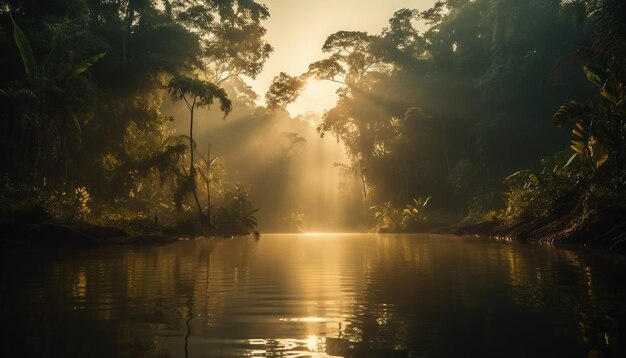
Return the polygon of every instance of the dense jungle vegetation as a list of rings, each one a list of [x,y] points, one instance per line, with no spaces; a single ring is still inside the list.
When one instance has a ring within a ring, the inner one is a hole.
[[[167,1],[158,4],[153,1],[2,1],[2,27],[0,41],[6,55],[2,57],[1,111],[2,115],[2,216],[25,216],[30,220],[54,217],[64,220],[87,220],[105,223],[146,221],[157,215],[167,220],[188,221],[186,226],[216,226],[227,232],[247,232],[257,226],[246,186],[235,184],[225,187],[216,176],[218,158],[197,155],[193,132],[194,110],[219,102],[212,110],[228,114],[233,103],[220,83],[244,75],[255,77],[273,49],[263,39],[265,32],[261,22],[270,15],[266,7],[253,1]],[[173,135],[166,125],[174,119],[162,113],[161,106],[167,94],[188,106],[188,117],[190,130],[184,134]],[[211,216],[209,187],[219,186],[222,202]],[[193,211],[198,213],[191,223],[189,215],[173,218],[177,213]],[[204,186],[203,203],[199,199],[200,186]]]
[[[624,241],[625,174],[624,151],[624,63],[626,8],[622,1],[477,1],[439,1],[433,8],[421,12],[404,9],[396,12],[380,35],[343,31],[332,34],[322,46],[327,57],[310,65],[308,72],[294,77],[284,74],[276,78],[268,97],[269,102],[280,107],[293,99],[303,81],[312,76],[342,84],[336,106],[327,112],[318,127],[320,134],[332,133],[344,142],[352,162],[350,168],[361,174],[379,229],[406,230],[424,223],[427,209],[465,214],[465,222],[492,221],[493,225],[482,226],[500,234],[543,239],[575,238],[583,242],[599,234],[606,245]],[[413,24],[422,21],[430,27],[424,32],[417,31]]]
[[[265,96],[266,106],[257,105],[257,95],[243,80],[257,76],[272,51],[262,23],[271,15],[267,6],[252,0],[127,1],[98,0],[0,1],[0,45],[4,54],[0,60],[1,176],[2,220],[40,219],[81,220],[110,224],[159,220],[189,227],[215,227],[224,232],[246,232],[257,227],[251,196],[282,192],[291,178],[286,170],[298,162],[297,148],[311,144],[297,128],[285,134],[275,123],[303,121],[289,116],[284,108],[297,99],[310,77],[340,83],[337,103],[316,122],[318,135],[344,144],[349,160],[335,165],[357,184],[357,190],[345,189],[343,212],[346,229],[372,225],[378,230],[420,230],[437,221],[489,222],[480,228],[499,234],[552,240],[566,237],[584,241],[595,238],[610,246],[625,240],[626,179],[624,94],[626,43],[626,5],[620,0],[442,0],[426,11],[399,9],[379,34],[343,30],[329,35],[322,47],[325,57],[311,64],[306,74],[278,74]],[[210,107],[210,121],[239,113],[230,146],[256,137],[267,147],[281,143],[276,150],[286,154],[271,163],[253,163],[272,180],[250,177],[244,185],[226,174],[220,162],[229,160],[228,155],[211,157],[211,150],[195,145],[193,130],[200,108]],[[258,208],[275,212],[285,228],[301,230],[303,218],[293,206],[273,206],[267,197]],[[174,118],[165,114],[163,107],[177,104],[186,106]],[[186,123],[188,133],[171,133],[171,121]]]

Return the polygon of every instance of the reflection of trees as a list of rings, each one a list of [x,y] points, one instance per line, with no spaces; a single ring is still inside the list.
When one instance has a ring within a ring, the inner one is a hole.
[[[111,248],[54,258],[52,254],[5,255],[0,256],[3,284],[0,304],[5,344],[0,346],[0,356],[30,356],[183,356],[186,339],[189,357],[208,347],[218,349],[211,338],[223,341],[228,352],[261,348],[269,352],[305,351],[316,342],[330,355],[375,356],[401,355],[434,356],[499,355],[528,356],[617,355],[626,351],[620,339],[624,331],[623,272],[624,261],[606,262],[614,256],[546,247],[489,242],[468,242],[459,238],[402,235],[359,238],[262,238],[262,245],[251,239],[184,242],[164,247],[127,249]],[[245,348],[229,341],[251,338]]]
[[[530,261],[526,259],[526,266],[519,268],[517,277],[512,275],[513,300],[517,303],[539,311],[548,307],[559,307],[562,311],[575,314],[581,341],[586,345],[590,356],[603,356],[610,351],[613,336],[623,331],[623,327],[616,327],[614,319],[617,307],[611,307],[598,292],[595,282],[597,277],[605,278],[614,276],[606,268],[602,260],[610,258],[610,255],[593,255],[583,251],[575,251],[550,248],[544,250],[530,252],[537,255],[534,268],[529,265]],[[519,250],[509,246],[504,255],[513,273],[513,260],[519,261]]]
[[[464,241],[454,238],[417,239],[405,236],[393,237],[380,237],[368,248],[365,289],[362,297],[352,309],[348,325],[342,330],[340,338],[353,343],[353,349],[360,349],[370,353],[388,350],[405,350],[444,356],[460,356],[470,351],[476,354],[493,355],[503,351],[518,356],[556,355],[588,352],[590,356],[602,356],[608,352],[624,351],[616,337],[625,329],[616,317],[624,317],[624,311],[613,297],[599,295],[597,285],[598,278],[602,278],[609,287],[620,286],[619,281],[612,280],[614,276],[595,254],[583,251],[572,251],[554,248],[486,242],[469,245]],[[510,347],[516,347],[516,352],[510,352]]]
[[[3,260],[3,268],[12,267],[13,276],[2,281],[5,285],[20,288],[9,295],[2,294],[3,332],[14,332],[6,338],[11,343],[0,350],[2,356],[46,356],[134,357],[143,356],[166,356],[173,350],[179,356],[185,348],[185,334],[189,332],[189,348],[193,348],[193,338],[220,314],[221,301],[219,285],[224,279],[209,279],[210,257],[216,246],[214,241],[196,241],[161,247],[126,249],[109,248],[87,253],[78,253],[75,258],[52,259],[44,257],[27,260],[20,256]],[[231,265],[245,266],[251,251],[246,240],[241,240],[234,249],[240,253],[221,263],[224,267]],[[28,275],[33,275],[33,284],[26,287],[13,284],[28,281]],[[46,302],[37,302],[43,297]]]

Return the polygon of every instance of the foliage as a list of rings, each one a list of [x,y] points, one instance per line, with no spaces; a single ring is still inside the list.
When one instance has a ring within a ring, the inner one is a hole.
[[[585,78],[599,91],[596,96],[584,102],[570,101],[560,107],[553,117],[553,123],[560,127],[572,123],[572,138],[570,148],[574,152],[566,163],[564,158],[557,164],[552,161],[544,160],[544,169],[540,175],[528,170],[515,173],[504,180],[510,189],[506,194],[507,208],[503,216],[506,220],[514,220],[525,217],[540,217],[561,216],[576,210],[583,217],[608,210],[620,210],[624,205],[610,197],[623,197],[626,189],[626,160],[624,152],[626,148],[626,113],[623,106],[624,100],[623,69],[614,70],[609,67],[594,72],[588,67],[584,67]]]
[[[401,209],[396,207],[390,202],[386,202],[381,205],[372,206],[370,209],[376,222],[376,229],[379,231],[393,231],[402,229],[403,225],[402,224],[403,218]]]
[[[248,234],[257,227],[257,220],[255,215],[260,209],[252,209],[252,205],[249,198],[249,189],[244,186],[238,184],[232,189],[226,191],[224,195],[223,206],[218,208],[214,216],[214,224],[220,232],[234,234]]]
[[[177,75],[168,83],[168,90],[173,99],[179,100],[183,100],[190,110],[212,105],[215,99],[219,99],[220,103],[220,109],[226,115],[232,110],[232,104],[224,89],[212,83],[195,78],[182,75]]]
[[[200,67],[205,79],[212,83],[219,84],[231,78],[242,76],[247,76],[253,78],[260,72],[273,49],[263,38],[267,32],[260,22],[269,18],[269,10],[265,5],[249,0],[237,1],[172,1],[171,6],[171,16],[182,23],[198,38],[201,52]]]
[[[0,198],[1,207],[0,216],[0,221],[9,221],[14,220],[32,223],[51,220],[69,223],[84,221],[91,219],[91,209],[92,199],[86,187],[78,187],[73,189],[61,190],[50,188],[45,181],[39,186],[33,186],[21,183],[16,183],[5,177],[1,179]]]
[[[232,103],[228,97],[224,89],[212,83],[195,78],[182,75],[177,75],[168,83],[168,91],[172,97],[177,100],[183,100],[190,112],[190,122],[189,143],[190,163],[187,178],[181,179],[175,196],[175,200],[178,208],[183,197],[187,194],[192,193],[197,206],[199,218],[204,221],[204,214],[197,194],[196,185],[197,173],[194,160],[195,144],[193,137],[194,111],[198,108],[207,107],[213,104],[215,98],[219,99],[221,104],[220,108],[225,116],[232,110]],[[210,206],[207,211],[207,224],[210,225]]]
[[[409,208],[393,206],[420,197],[433,196],[428,207],[478,217],[497,208],[493,194],[502,190],[501,178],[521,167],[531,168],[506,178],[508,208],[501,214],[507,221],[526,216],[557,215],[573,205],[572,197],[588,198],[589,207],[620,198],[626,186],[624,128],[625,21],[623,0],[458,0],[440,1],[427,10],[399,9],[377,35],[358,31],[336,31],[321,46],[323,56],[298,77],[279,73],[266,96],[267,107],[283,108],[299,97],[309,77],[339,83],[337,103],[316,124],[321,137],[330,134],[344,144],[350,161],[339,166],[360,176],[366,206],[371,206],[380,227],[392,230],[406,229],[422,220],[424,202],[413,202]],[[3,50],[0,69],[0,175],[25,186],[15,192],[41,192],[32,206],[54,212],[51,199],[73,206],[66,211],[74,217],[94,218],[122,205],[125,217],[136,211],[147,218],[154,214],[175,217],[176,207],[185,214],[194,200],[199,213],[212,206],[208,192],[213,184],[219,197],[226,194],[221,217],[223,227],[240,230],[254,226],[253,207],[233,203],[245,196],[226,191],[223,170],[197,155],[193,131],[197,108],[210,106],[217,99],[224,114],[231,112],[234,101],[245,104],[248,121],[233,122],[233,128],[269,128],[273,118],[286,114],[255,106],[255,95],[238,76],[257,77],[273,48],[264,40],[269,8],[252,0],[145,1],[53,0],[44,2],[0,0],[0,45]],[[268,180],[259,190],[288,185],[290,177],[273,173],[297,163],[296,150],[303,142],[302,136],[289,132],[279,138],[278,158],[267,165]],[[185,102],[190,116],[190,136],[174,136],[166,130],[171,119],[161,112],[166,88],[173,99]],[[553,129],[545,119],[568,98],[591,98],[564,103],[553,117],[554,124],[571,127],[571,154],[536,166],[534,160],[561,149],[567,133]],[[571,64],[583,64],[589,87],[583,86],[584,77],[570,74]],[[272,140],[259,135],[253,140],[268,146]],[[30,200],[11,197],[10,207]],[[284,212],[301,212],[295,205]]]
[[[288,105],[295,101],[304,89],[305,83],[303,80],[297,77],[293,77],[283,72],[282,72],[273,79],[269,89],[265,96],[267,107],[273,109],[280,108],[284,109]]]
[[[195,185],[194,166],[199,164],[183,142],[193,143],[193,137],[172,136],[166,124],[173,120],[161,111],[164,95],[163,82],[168,83],[173,98],[190,100],[197,107],[210,106],[217,98],[225,115],[232,110],[232,102],[219,83],[229,79],[236,83],[239,75],[255,77],[273,49],[264,39],[263,21],[269,17],[268,8],[254,1],[149,1],[53,0],[42,3],[18,0],[0,1],[0,46],[3,50],[0,86],[0,173],[13,183],[18,181],[40,193],[34,206],[42,206],[45,210],[60,211],[48,206],[55,199],[59,204],[67,202],[66,217],[102,222],[104,216],[114,217],[117,209],[121,220],[139,213],[150,220],[156,214],[172,218],[175,207],[184,210],[189,207],[187,194]],[[11,196],[12,205],[26,205],[29,199]]]
[[[290,213],[287,217],[283,219],[281,224],[286,232],[300,233],[304,232],[304,218],[305,220],[304,214],[300,213]]]
[[[427,218],[425,214],[425,209],[431,197],[424,199],[420,198],[412,200],[412,203],[406,205],[405,209],[402,212],[402,227],[409,227],[417,223],[425,221]]]
[[[343,143],[351,161],[346,167],[360,168],[368,199],[377,206],[433,195],[435,209],[463,213],[476,202],[473,198],[490,197],[502,188],[499,179],[517,168],[520,163],[531,163],[536,158],[555,151],[562,136],[543,121],[564,98],[585,93],[577,78],[564,76],[569,69],[562,69],[560,80],[554,80],[554,65],[583,39],[584,27],[581,22],[564,15],[568,7],[559,0],[505,1],[480,0],[438,1],[432,8],[422,11],[407,9],[398,10],[379,34],[351,31],[339,31],[330,35],[322,45],[323,58],[310,64],[308,71],[298,78],[303,81],[311,76],[340,84],[337,101],[334,107],[325,112],[318,129],[321,135],[331,134]],[[298,90],[285,90],[282,97],[292,101]],[[596,160],[604,157],[596,150]],[[425,24],[426,31],[420,30],[420,23]],[[486,205],[489,200],[480,200]]]
[[[581,194],[583,178],[573,173],[574,168],[579,167],[578,163],[566,163],[568,155],[565,151],[551,157],[542,160],[543,170],[539,173],[529,170],[518,171],[505,178],[504,182],[510,190],[503,194],[506,202],[506,208],[501,215],[504,220],[511,221],[531,217],[547,217],[560,214],[574,203],[576,196]]]
[[[617,190],[624,189],[622,174],[626,167],[626,158],[624,154],[626,143],[624,136],[626,129],[626,113],[624,109],[626,94],[624,87],[623,73],[607,68],[595,72],[584,66],[584,71],[589,82],[597,88],[599,94],[593,98],[583,103],[571,101],[561,106],[554,116],[553,121],[558,127],[573,122],[571,147],[575,154],[581,158],[587,168],[594,176],[599,185],[608,185]]]
[[[416,229],[420,223],[424,223],[427,219],[425,209],[431,197],[424,199],[420,198],[414,199],[402,209],[394,206],[391,202],[387,202],[381,205],[377,205],[370,207],[370,210],[376,223],[375,229],[378,231],[383,231],[387,232],[392,231],[403,231],[409,229]]]

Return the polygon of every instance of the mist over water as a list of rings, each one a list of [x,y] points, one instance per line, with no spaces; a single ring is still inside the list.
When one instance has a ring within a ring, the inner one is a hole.
[[[247,103],[233,106],[233,112],[224,119],[217,109],[202,109],[197,112],[194,127],[194,136],[198,152],[206,156],[209,142],[211,146],[211,157],[222,156],[220,162],[225,170],[223,186],[228,187],[238,183],[248,186],[253,207],[260,209],[257,215],[260,230],[266,232],[315,231],[343,231],[357,228],[350,225],[352,216],[361,214],[363,209],[363,199],[356,176],[338,167],[335,163],[349,163],[343,144],[330,135],[321,138],[316,128],[322,117],[313,111],[293,118],[285,111],[270,112],[261,107],[254,107]],[[164,106],[164,111],[175,118],[171,126],[174,135],[189,135],[189,114],[184,104],[167,102]],[[215,202],[219,203],[219,193],[212,193],[216,198]]]

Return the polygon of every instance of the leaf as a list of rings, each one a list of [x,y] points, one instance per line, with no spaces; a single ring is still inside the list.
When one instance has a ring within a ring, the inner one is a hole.
[[[214,165],[214,164],[217,160],[222,158],[223,157],[219,155],[215,157],[208,162],[208,166],[210,167]]]
[[[588,81],[592,83],[594,85],[599,88],[603,88],[602,82],[599,76],[593,72],[592,72],[590,68],[586,66],[583,66],[583,70]]]
[[[587,137],[586,134],[586,132],[581,131],[579,128],[575,127],[572,131],[572,135],[579,138],[584,139]]]
[[[618,99],[615,95],[610,92],[605,88],[602,88],[600,92],[601,95],[609,100],[614,103],[618,103],[619,100]]]
[[[39,69],[31,47],[29,41],[21,29],[14,20],[11,14],[9,14],[13,25],[14,31],[14,38],[22,59],[26,73],[33,80],[39,79]]]
[[[70,122],[72,126],[72,130],[73,138],[78,147],[82,146],[82,136],[83,138],[82,128],[80,124],[76,115],[72,114],[71,116],[71,120]]]
[[[578,154],[576,153],[574,153],[569,159],[566,164],[565,164],[563,168],[567,168],[574,160],[574,159],[578,157]]]
[[[604,153],[600,155],[595,161],[596,168],[598,168],[602,165],[607,161],[609,157],[608,153]]]
[[[77,65],[71,70],[69,78],[73,78],[78,76],[90,68],[107,54],[107,52],[102,52],[83,61]]]
[[[579,141],[572,140],[571,143],[570,147],[577,153],[581,155],[584,155],[585,151],[585,144]]]
[[[552,120],[554,125],[561,127],[567,123],[571,120],[575,120],[588,114],[590,110],[588,105],[572,100],[560,106],[556,113],[553,116]]]
[[[220,109],[224,114],[224,118],[229,114],[232,109],[232,103],[225,90],[217,85],[210,82],[201,80],[197,78],[183,75],[176,75],[167,86],[168,91],[174,100],[184,100],[191,111],[193,108],[208,107],[213,103],[216,98],[220,100]],[[193,99],[192,103],[189,103],[188,99]]]

